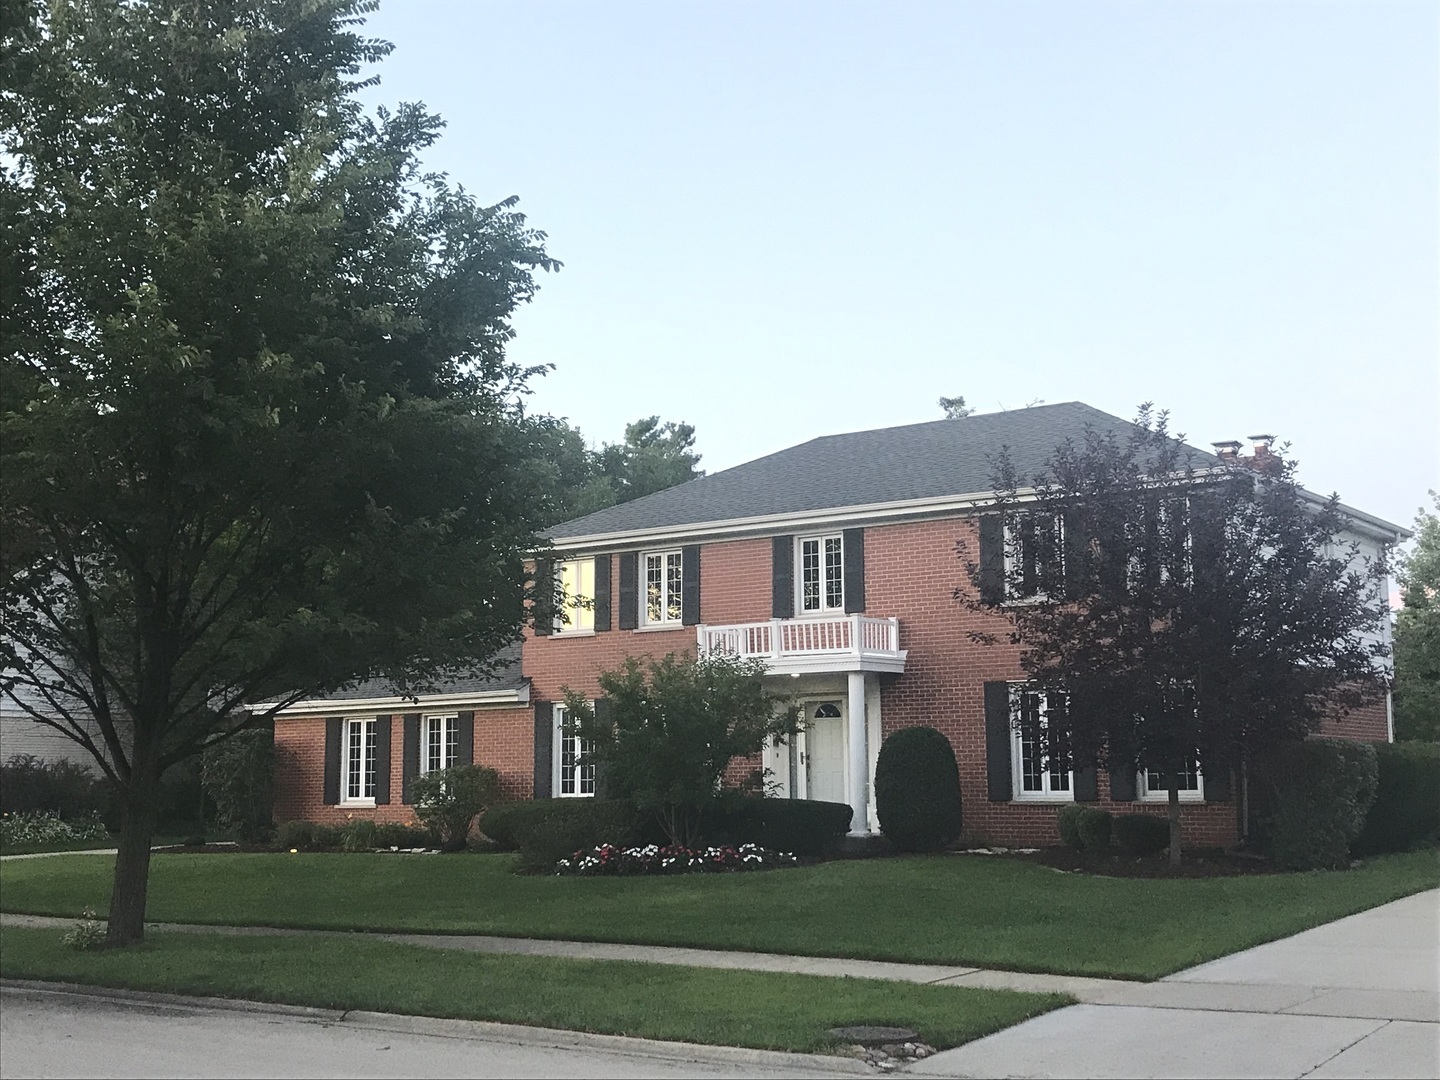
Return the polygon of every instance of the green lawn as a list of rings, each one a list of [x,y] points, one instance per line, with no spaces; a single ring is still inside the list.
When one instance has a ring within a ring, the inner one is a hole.
[[[732,971],[647,964],[468,954],[361,939],[303,939],[152,934],[144,945],[112,952],[82,953],[61,946],[59,931],[0,929],[0,975],[326,1007],[498,1021],[660,1039],[812,1052],[834,1048],[828,1028],[861,1023],[911,1027],[936,1048],[955,1046],[1070,1002],[1063,996],[796,975]]]
[[[153,921],[422,932],[459,932],[658,944],[967,965],[1097,976],[1153,978],[1440,884],[1440,863],[1434,850],[1378,858],[1353,871],[1185,880],[1123,879],[1068,874],[1021,861],[953,855],[831,862],[799,869],[736,875],[586,879],[515,876],[511,856],[290,855],[286,854],[154,855],[148,916]],[[107,909],[111,862],[86,855],[0,863],[0,907],[5,911],[76,916],[86,907]]]
[[[4,856],[50,852],[66,852],[113,849],[117,843],[112,837],[101,840],[83,841],[69,841],[29,844],[0,844],[0,856]]]

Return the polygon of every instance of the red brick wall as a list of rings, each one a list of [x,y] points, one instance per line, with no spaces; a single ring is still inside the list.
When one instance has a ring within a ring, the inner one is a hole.
[[[276,821],[305,820],[338,825],[354,818],[369,818],[378,822],[414,823],[413,809],[402,802],[403,732],[402,714],[394,713],[391,728],[391,803],[374,807],[324,805],[324,775],[325,717],[280,718],[274,724],[277,753],[274,817]],[[533,793],[533,711],[527,707],[500,708],[485,706],[475,708],[474,762],[498,770],[505,799],[529,798]]]

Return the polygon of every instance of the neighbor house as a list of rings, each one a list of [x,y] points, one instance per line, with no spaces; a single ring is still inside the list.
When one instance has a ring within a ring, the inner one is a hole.
[[[757,762],[780,797],[848,802],[856,836],[877,829],[872,778],[884,736],[905,726],[930,725],[947,735],[958,758],[967,839],[1011,846],[1053,841],[1057,806],[1079,800],[1124,813],[1166,800],[1154,776],[1051,766],[1012,721],[1019,711],[1044,706],[1027,693],[1017,646],[978,644],[971,632],[1005,629],[1003,618],[956,602],[955,589],[967,585],[965,559],[1003,542],[984,512],[992,502],[991,458],[1003,445],[1023,474],[1039,470],[1061,440],[1082,437],[1086,427],[1125,429],[1127,422],[1076,402],[821,438],[558,526],[542,570],[557,575],[573,602],[527,629],[516,665],[503,680],[412,702],[370,693],[296,705],[277,718],[276,739],[291,759],[282,777],[276,816],[333,819],[365,812],[388,818],[406,813],[397,794],[416,771],[445,759],[429,756],[441,722],[455,724],[460,756],[495,766],[513,797],[592,797],[595,776],[565,721],[564,692],[599,697],[598,675],[632,656],[717,652],[763,659],[770,678],[801,706],[805,725],[799,737],[770,746]],[[1226,844],[1237,838],[1230,772],[1207,776],[1201,768],[1185,777],[1182,813],[1194,844]],[[1331,732],[1376,742],[1390,738],[1388,700],[1334,720]],[[1378,554],[1405,530],[1357,511],[1350,511],[1351,533],[1366,552]],[[1388,622],[1374,632],[1388,642]]]

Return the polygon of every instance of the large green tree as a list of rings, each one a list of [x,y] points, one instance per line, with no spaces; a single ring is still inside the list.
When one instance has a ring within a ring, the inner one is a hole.
[[[537,434],[515,403],[527,375],[505,359],[511,313],[533,294],[535,270],[556,266],[510,201],[487,207],[420,166],[419,154],[437,138],[441,122],[416,104],[367,115],[355,99],[361,71],[390,48],[360,34],[360,0],[188,0],[116,4],[108,0],[6,0],[0,97],[0,252],[0,494],[3,498],[3,689],[16,703],[85,747],[118,791],[122,822],[109,920],[111,943],[141,939],[157,787],[164,770],[266,717],[247,703],[285,704],[375,674],[409,687],[483,661],[516,635],[522,618],[522,554],[533,549],[542,506],[531,495]]]
[[[1395,662],[1395,737],[1402,740],[1440,740],[1440,495],[1430,492],[1435,512],[1419,511],[1415,522],[1416,542],[1412,551],[1402,564],[1398,577],[1404,604],[1396,618],[1394,640]]]
[[[1294,463],[1272,453],[1256,459],[1199,459],[1147,405],[1125,429],[1087,429],[1083,439],[1061,443],[1036,475],[1020,475],[1006,452],[996,459],[995,546],[967,564],[972,587],[956,594],[977,609],[1002,614],[1012,626],[1009,635],[977,634],[987,644],[1006,640],[1021,647],[1021,664],[1050,708],[1019,710],[1015,720],[1048,756],[1079,768],[1105,763],[1113,776],[1134,777],[1138,769],[1160,774],[1168,794],[1172,865],[1180,861],[1179,779],[1197,762],[1207,785],[1219,786],[1255,756],[1316,731],[1325,716],[1383,697],[1381,627],[1385,559],[1366,559],[1345,536],[1349,523],[1336,498],[1318,499],[1300,488]]]

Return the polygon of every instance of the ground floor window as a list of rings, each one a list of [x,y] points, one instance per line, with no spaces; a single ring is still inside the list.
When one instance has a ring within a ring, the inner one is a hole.
[[[1015,798],[1020,799],[1073,800],[1073,774],[1068,759],[1057,751],[1056,743],[1064,717],[1064,694],[1052,691],[1040,691],[1018,684],[1011,687],[1013,775],[1015,779]]]
[[[580,739],[577,733],[568,725],[569,715],[564,706],[556,705],[554,709],[556,732],[555,737],[557,782],[554,789],[560,797],[590,797],[595,795],[595,768],[593,761],[587,760],[592,748],[590,742]]]
[[[376,796],[376,720],[372,719],[348,719],[345,724],[344,759],[345,772],[343,789],[346,801],[358,801],[373,800]]]
[[[1182,800],[1199,800],[1203,798],[1203,777],[1196,756],[1192,755],[1187,761],[1179,775],[1177,784],[1179,796]],[[1138,776],[1141,799],[1168,800],[1168,786],[1165,776],[1157,770],[1142,770]]]
[[[423,751],[421,765],[422,773],[453,768],[458,763],[459,734],[459,716],[428,716],[423,719],[421,735]]]

